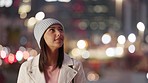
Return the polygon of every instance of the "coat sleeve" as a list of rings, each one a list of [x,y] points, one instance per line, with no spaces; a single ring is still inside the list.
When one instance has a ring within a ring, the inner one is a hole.
[[[27,71],[28,67],[27,66],[28,62],[24,62],[20,67],[17,80],[17,83],[27,83],[27,79],[29,79],[29,77]]]
[[[76,69],[78,73],[77,74],[75,78],[74,79],[74,83],[86,83],[86,78],[83,67],[82,63],[79,61],[74,60],[74,69]]]

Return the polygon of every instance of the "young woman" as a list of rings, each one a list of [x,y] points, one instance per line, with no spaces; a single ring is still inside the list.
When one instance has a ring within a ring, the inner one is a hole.
[[[62,24],[62,23],[55,19],[51,18],[47,18],[39,22],[35,25],[34,31],[34,35],[40,49],[40,54],[33,58],[32,60],[24,62],[21,66],[19,72],[18,76],[17,83],[86,83],[86,80],[83,68],[81,62],[77,60],[71,58],[65,53],[64,52],[64,47],[63,49],[64,43],[64,27]]]

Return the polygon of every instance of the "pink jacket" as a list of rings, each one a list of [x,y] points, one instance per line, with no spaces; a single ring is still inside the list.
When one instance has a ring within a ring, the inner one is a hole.
[[[64,60],[61,70],[60,68],[59,80],[58,78],[58,83],[72,83],[72,79],[74,79],[74,83],[86,83],[86,80],[82,64],[80,64],[82,63],[74,59],[71,59],[66,53],[64,56]],[[38,64],[39,62],[39,56],[41,55],[36,56],[34,59],[33,59],[29,61],[24,62],[21,66],[19,72],[18,76],[17,83],[46,83],[45,80],[44,73],[41,73],[39,70]],[[73,65],[73,68],[72,68],[68,66]]]

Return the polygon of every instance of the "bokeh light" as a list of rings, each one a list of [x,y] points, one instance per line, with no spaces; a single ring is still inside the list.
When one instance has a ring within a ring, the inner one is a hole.
[[[36,56],[37,55],[37,51],[33,49],[32,48],[29,52],[30,55],[32,56]]]
[[[111,36],[107,33],[103,35],[102,38],[102,42],[103,44],[107,44],[111,42]]]
[[[22,46],[18,48],[20,49],[19,50],[23,52],[26,51],[26,48]]]
[[[0,0],[0,7],[10,7],[13,3],[13,1],[11,0]]]
[[[27,13],[25,12],[21,13],[20,14],[20,18],[23,19],[27,17]]]
[[[116,47],[115,51],[116,57],[123,57],[124,52],[124,48],[122,47]]]
[[[128,51],[131,53],[134,53],[136,49],[135,45],[131,45],[128,47]]]
[[[8,56],[8,62],[12,64],[14,62],[15,58],[14,54],[10,53]]]
[[[32,17],[28,20],[27,24],[28,28],[32,29],[36,23],[38,21],[34,18],[36,17]]]
[[[145,26],[144,23],[140,22],[137,23],[137,28],[138,30],[143,32],[145,30]]]
[[[88,24],[84,21],[83,21],[78,24],[78,25],[81,30],[86,30],[86,29],[88,26]]]
[[[6,54],[7,55],[5,51],[3,50],[0,51],[1,58],[4,58],[2,59],[6,58]]]
[[[106,54],[108,57],[112,57],[115,56],[115,49],[110,47],[111,48],[107,48],[106,50]]]
[[[99,80],[99,75],[96,73],[92,71],[88,73],[87,78],[89,81],[95,81]]]
[[[28,41],[26,37],[24,36],[23,35],[20,39],[20,44],[22,45],[26,45]]]
[[[131,43],[134,43],[136,41],[136,37],[134,33],[130,33],[132,34],[129,34],[128,39]]]
[[[90,55],[89,51],[85,50],[83,50],[82,53],[82,58],[86,59],[90,57]]]
[[[45,13],[43,12],[38,12],[35,16],[35,17],[37,20],[41,20],[45,17]]]
[[[80,40],[77,42],[77,46],[79,49],[83,49],[87,47],[87,42],[84,40]]]
[[[19,62],[20,61],[23,59],[23,52],[21,51],[17,51],[16,54],[16,58]]]
[[[23,4],[21,5],[20,6],[18,11],[20,13],[18,14],[27,13],[31,11],[31,5],[27,4]]]
[[[119,35],[121,36],[118,36],[117,40],[119,44],[125,44],[126,40],[126,39],[124,35]]]
[[[23,57],[26,61],[30,56],[30,55],[28,51],[24,51],[23,53]]]
[[[90,23],[90,27],[92,30],[96,30],[99,26],[97,22],[92,22]]]
[[[75,49],[72,49],[71,53],[73,57],[77,57],[80,56],[81,52],[82,51],[78,48],[73,48]]]

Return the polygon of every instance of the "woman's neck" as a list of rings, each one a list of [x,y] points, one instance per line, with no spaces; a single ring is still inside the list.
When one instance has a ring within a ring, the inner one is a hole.
[[[58,50],[52,51],[51,50],[47,53],[48,59],[47,63],[48,62],[47,64],[51,66],[56,66],[58,57]]]

